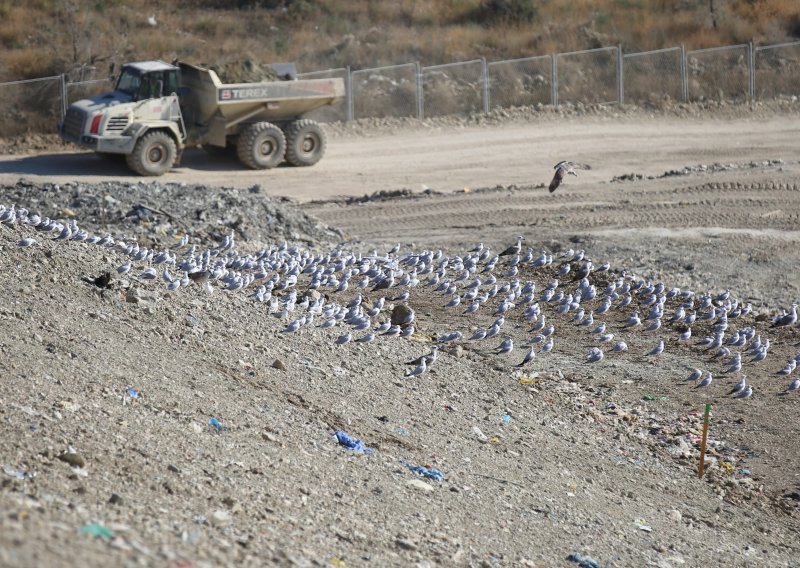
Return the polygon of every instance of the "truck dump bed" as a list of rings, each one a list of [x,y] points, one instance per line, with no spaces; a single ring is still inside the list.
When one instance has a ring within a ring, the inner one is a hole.
[[[188,124],[213,128],[212,122],[223,122],[229,127],[242,121],[277,121],[293,119],[322,106],[337,104],[345,99],[345,88],[343,79],[324,79],[223,84],[214,71],[183,62],[179,64],[181,71],[181,83],[185,88],[182,97],[184,101],[183,108],[195,114],[184,118]]]

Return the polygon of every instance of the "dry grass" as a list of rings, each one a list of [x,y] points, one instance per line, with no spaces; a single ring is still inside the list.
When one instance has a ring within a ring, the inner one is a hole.
[[[715,0],[713,16],[707,0],[689,0],[679,3],[663,0],[587,0],[536,2],[536,20],[532,23],[491,24],[485,18],[485,0],[399,0],[391,3],[368,0],[298,0],[287,4],[288,9],[209,9],[210,2],[107,0],[31,0],[21,7],[18,2],[0,0],[0,80],[10,80],[69,70],[82,65],[100,62],[176,57],[201,62],[250,57],[266,61],[296,61],[305,70],[345,66],[356,68],[416,61],[426,65],[484,57],[491,61],[620,44],[628,53],[684,44],[689,49],[745,42],[773,43],[792,40],[792,22],[800,29],[800,4],[795,0]],[[158,27],[149,27],[146,17],[156,15]]]

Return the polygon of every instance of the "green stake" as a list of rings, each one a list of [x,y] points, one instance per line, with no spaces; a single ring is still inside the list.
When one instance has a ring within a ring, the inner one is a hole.
[[[704,421],[703,429],[700,452],[700,458],[698,472],[698,477],[702,478],[704,471],[704,467],[706,446],[709,423],[709,416],[711,405],[707,403],[705,406]]]

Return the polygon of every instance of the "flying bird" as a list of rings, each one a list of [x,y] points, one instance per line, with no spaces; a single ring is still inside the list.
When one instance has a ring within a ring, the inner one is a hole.
[[[568,161],[560,161],[554,166],[555,172],[554,176],[549,186],[549,192],[552,193],[561,185],[566,175],[578,176],[574,169],[582,169],[587,170],[591,169],[591,166]]]

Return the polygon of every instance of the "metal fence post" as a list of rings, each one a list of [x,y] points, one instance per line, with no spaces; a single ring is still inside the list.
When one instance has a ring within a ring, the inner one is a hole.
[[[59,93],[61,105],[61,120],[63,121],[64,117],[65,117],[68,105],[68,99],[66,79],[65,73],[60,75],[59,89]]]
[[[557,54],[551,54],[551,103],[554,108],[558,106],[558,85],[557,62]]]
[[[618,87],[618,103],[620,106],[624,104],[624,82],[623,55],[622,47],[621,43],[618,47],[617,67]]]
[[[346,117],[346,121],[354,121],[354,108],[353,91],[352,76],[349,64],[346,68],[346,100],[347,106]]]
[[[489,87],[489,83],[488,66],[485,57],[481,57],[482,65],[482,90],[483,112],[488,115],[490,108],[490,102],[489,98],[490,94]]]
[[[424,119],[424,104],[423,81],[422,70],[419,62],[415,62],[416,70],[416,75],[417,107],[417,113],[419,121]]]
[[[749,40],[748,45],[748,85],[749,97],[751,100],[755,98],[755,78],[754,55],[754,51],[753,42]]]
[[[681,50],[680,69],[682,85],[681,91],[682,91],[683,102],[689,102],[688,89],[687,67],[685,46],[681,44]]]

